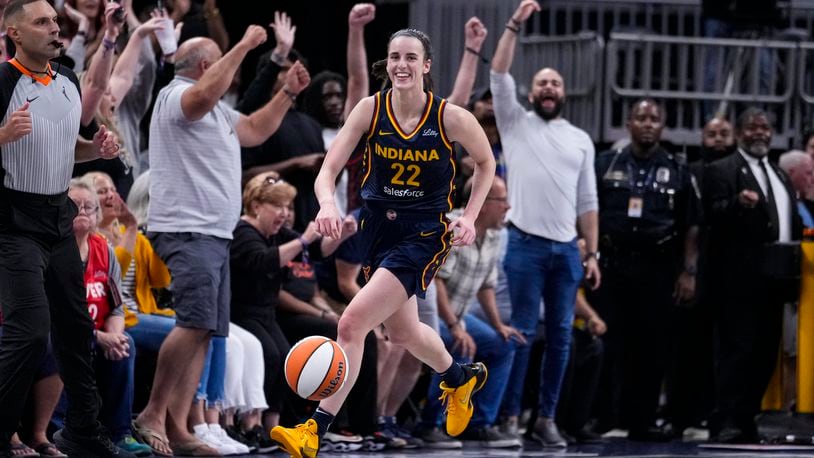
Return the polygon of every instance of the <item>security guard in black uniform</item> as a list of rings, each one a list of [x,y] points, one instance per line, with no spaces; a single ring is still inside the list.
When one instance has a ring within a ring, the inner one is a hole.
[[[600,386],[607,391],[600,397],[600,424],[607,429],[618,426],[628,428],[630,439],[650,441],[669,440],[669,434],[655,428],[655,417],[665,367],[671,352],[669,340],[669,315],[674,302],[690,300],[694,294],[697,256],[697,211],[701,197],[685,162],[662,148],[659,143],[663,126],[663,110],[654,100],[644,99],[633,104],[628,122],[632,144],[622,149],[606,151],[597,157],[596,167],[599,204],[600,246],[603,283],[591,301],[608,324],[608,332],[603,338],[607,354]]]

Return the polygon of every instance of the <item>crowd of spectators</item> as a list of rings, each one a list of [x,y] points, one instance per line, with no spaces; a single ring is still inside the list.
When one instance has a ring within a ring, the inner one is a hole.
[[[713,441],[760,442],[755,417],[777,361],[785,303],[795,303],[799,273],[790,262],[805,227],[814,229],[814,135],[806,133],[798,149],[781,155],[778,165],[767,160],[772,132],[771,114],[752,106],[732,120],[719,113],[703,127],[701,160],[691,164],[660,144],[665,115],[663,105],[647,98],[633,104],[628,122],[630,145],[596,154],[593,139],[562,117],[568,82],[552,67],[535,73],[525,107],[510,71],[519,29],[541,6],[534,0],[523,0],[509,19],[494,52],[482,48],[487,31],[476,16],[466,22],[463,55],[448,102],[470,109],[486,132],[499,167],[476,223],[476,244],[453,249],[418,308],[421,321],[435,329],[458,361],[484,360],[490,373],[469,428],[457,439],[441,432],[438,375],[430,374],[380,327],[367,336],[359,380],[320,449],[339,451],[462,447],[462,440],[500,449],[522,446],[521,434],[550,447],[600,440],[603,433],[623,428],[634,441],[675,440],[689,427],[708,426]],[[132,1],[66,0],[52,5],[62,27],[50,31],[62,52],[50,63],[77,74],[79,135],[106,148],[105,138],[117,138],[116,153],[75,164],[67,195],[77,210],[70,224],[82,265],[88,315],[93,324],[91,372],[100,396],[98,418],[117,447],[137,456],[226,455],[275,450],[268,429],[305,418],[315,408],[286,387],[282,365],[291,346],[309,334],[336,338],[339,315],[361,287],[364,256],[356,242],[364,144],[360,144],[339,180],[336,194],[344,220],[339,240],[320,236],[313,222],[319,207],[312,187],[324,157],[348,113],[370,90],[364,30],[377,17],[374,4],[355,4],[347,16],[347,68],[310,75],[307,58],[295,49],[297,27],[285,12],[276,12],[269,28],[253,25],[233,44],[214,0],[158,2],[137,13]],[[71,420],[75,389],[63,395],[56,363],[66,352],[44,340],[35,352],[29,387],[9,389],[0,375],[0,410],[15,392],[28,398],[20,424],[0,423],[0,456],[64,456],[50,433]],[[28,44],[17,29],[44,0],[0,0],[15,5],[14,23],[4,24],[0,52],[6,65],[31,71],[13,57]],[[5,132],[26,116],[11,98],[0,134],[4,162],[0,200],[11,200],[5,158],[16,139]],[[459,146],[456,207],[466,204],[473,165]],[[135,405],[136,373],[144,357],[153,358],[147,405]],[[236,74],[249,52],[273,38],[274,50],[261,56],[255,74]],[[0,291],[9,330],[20,319],[7,291]],[[490,80],[475,88],[477,67],[491,54]],[[57,80],[58,70],[47,69],[30,78],[46,86],[38,74]],[[237,77],[251,81],[243,94],[235,94]],[[53,329],[75,323],[51,315]],[[4,279],[0,289],[20,286]]]

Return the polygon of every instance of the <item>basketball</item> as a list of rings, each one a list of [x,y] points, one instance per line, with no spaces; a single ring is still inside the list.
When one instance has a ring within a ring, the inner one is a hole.
[[[316,401],[322,400],[336,393],[343,385],[346,379],[347,371],[347,358],[342,348],[333,340],[323,336],[310,336],[299,341],[290,350],[285,361],[285,374],[286,380],[291,389],[303,398]]]

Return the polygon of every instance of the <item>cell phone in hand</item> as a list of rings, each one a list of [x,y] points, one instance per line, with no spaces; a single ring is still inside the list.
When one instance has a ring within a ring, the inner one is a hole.
[[[112,17],[115,22],[119,23],[123,23],[124,21],[124,14],[125,14],[123,6],[119,6],[114,12]],[[114,3],[121,4],[121,0],[109,0]]]

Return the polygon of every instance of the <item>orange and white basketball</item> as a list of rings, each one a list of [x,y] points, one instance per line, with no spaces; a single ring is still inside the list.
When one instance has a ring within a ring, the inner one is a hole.
[[[310,336],[299,341],[290,350],[285,361],[285,375],[288,385],[302,398],[318,401],[329,397],[337,392],[343,385],[346,379],[347,371],[347,358],[342,348],[333,340],[323,336]]]

